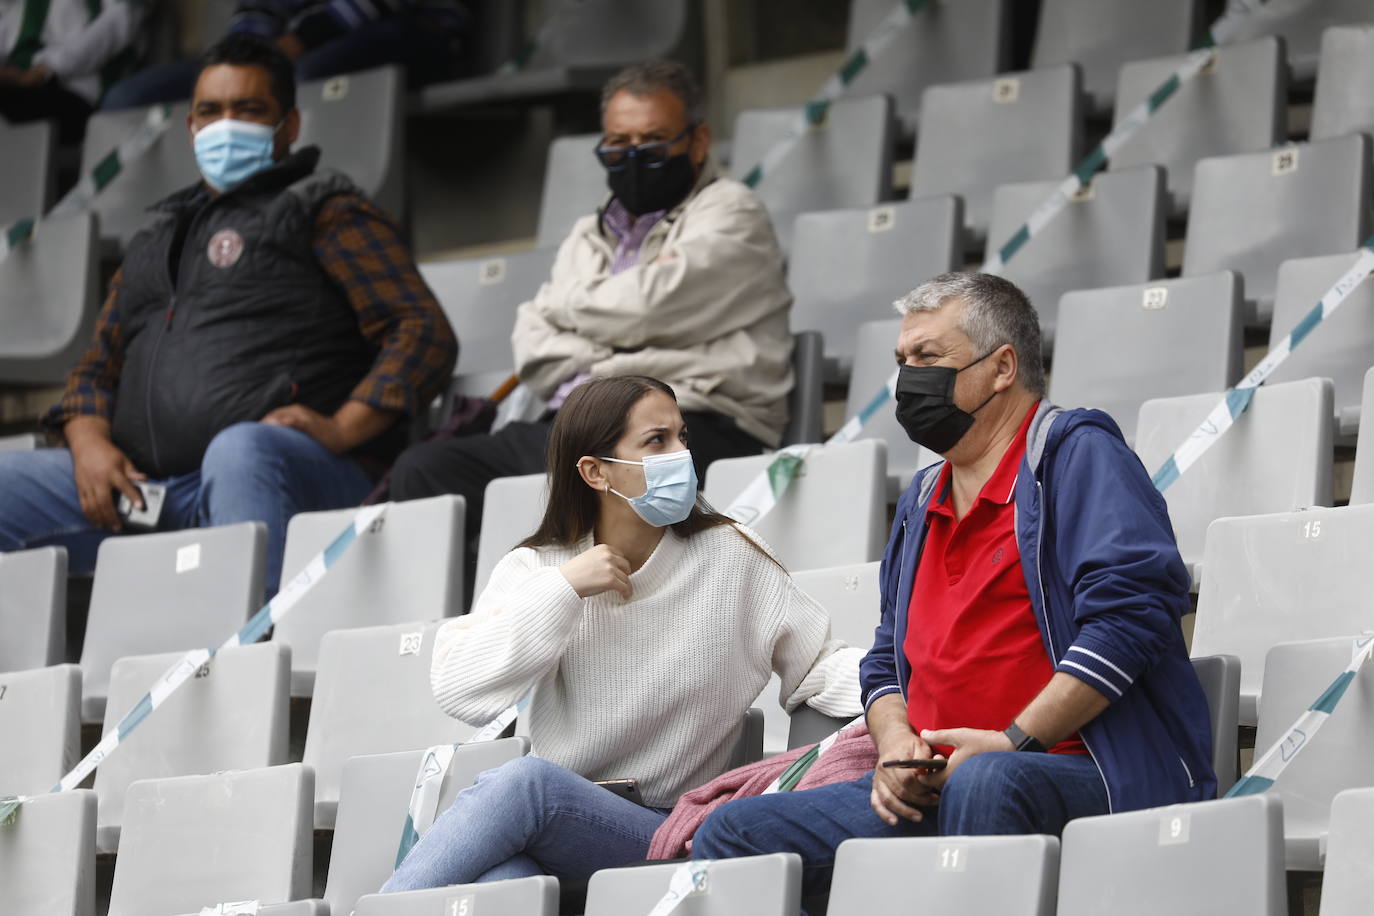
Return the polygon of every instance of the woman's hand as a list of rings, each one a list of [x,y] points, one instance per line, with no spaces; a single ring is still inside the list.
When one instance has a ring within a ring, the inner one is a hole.
[[[560,571],[579,597],[584,599],[610,591],[616,591],[626,600],[630,600],[632,592],[629,581],[630,563],[617,549],[602,543],[561,565]]]

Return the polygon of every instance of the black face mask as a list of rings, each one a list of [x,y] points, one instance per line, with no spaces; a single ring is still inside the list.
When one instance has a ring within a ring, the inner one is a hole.
[[[973,414],[982,409],[998,392],[992,394],[971,413],[958,408],[954,401],[954,388],[958,373],[977,364],[995,352],[996,348],[961,369],[941,366],[900,366],[895,393],[897,402],[896,418],[912,441],[942,456],[958,443],[975,421]]]
[[[684,153],[653,164],[635,155],[628,158],[624,167],[614,171],[608,171],[608,188],[631,214],[638,216],[651,212],[670,209],[685,198],[695,183],[696,177],[689,155]]]

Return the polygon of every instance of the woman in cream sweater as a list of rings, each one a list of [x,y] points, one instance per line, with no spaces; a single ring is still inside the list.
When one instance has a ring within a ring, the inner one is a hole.
[[[721,773],[740,734],[744,713],[776,670],[787,710],[804,703],[834,716],[858,714],[857,664],[862,652],[830,638],[827,613],[801,591],[755,535],[700,503],[685,428],[671,388],[655,379],[631,376],[594,379],[576,388],[558,413],[548,446],[550,500],[540,529],[500,561],[470,614],[445,623],[436,639],[431,677],[435,698],[448,713],[474,725],[483,724],[530,692],[529,717],[533,754],[484,773],[434,822],[382,890],[388,892],[540,874],[572,878],[644,858],[651,836],[681,793]],[[593,781],[637,778],[643,806],[615,795]]]

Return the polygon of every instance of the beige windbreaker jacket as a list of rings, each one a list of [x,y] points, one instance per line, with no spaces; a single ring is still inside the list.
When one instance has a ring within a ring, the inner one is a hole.
[[[638,265],[611,276],[614,239],[602,230],[600,212],[580,219],[560,247],[549,279],[530,302],[520,305],[512,340],[518,376],[541,398],[548,398],[559,385],[583,371],[599,376],[639,374],[658,378],[673,386],[682,409],[715,412],[734,417],[740,428],[771,446],[777,446],[788,417],[792,340],[787,319],[792,299],[784,280],[782,255],[764,206],[747,186],[723,177],[709,161],[689,196],[654,226],[642,246]]]

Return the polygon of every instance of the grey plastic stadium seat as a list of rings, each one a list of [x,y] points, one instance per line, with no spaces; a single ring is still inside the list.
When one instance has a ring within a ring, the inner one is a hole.
[[[1239,694],[1241,675],[1241,660],[1234,655],[1213,655],[1192,658],[1192,664],[1202,686],[1207,703],[1212,733],[1212,764],[1217,780],[1217,795],[1222,798],[1236,780],[1238,764]]]
[[[25,803],[15,824],[0,829],[0,911],[17,916],[95,916],[95,857],[94,846],[96,799],[91,790],[73,790],[68,792],[38,796]]]
[[[686,898],[674,911],[684,916],[790,916],[798,912],[800,904],[801,860],[794,852],[712,861],[709,867],[706,892]],[[593,874],[589,880],[585,916],[622,916],[629,913],[649,912],[668,889],[673,874],[680,866],[679,862],[662,865],[604,869]]]
[[[1283,805],[1273,794],[1266,794],[1075,819],[1067,824],[1062,837],[1058,916],[1152,916],[1161,912],[1246,914],[1250,916],[1287,916],[1283,851]]]
[[[269,905],[309,896],[313,856],[310,811],[313,778],[310,768],[297,764],[262,769],[138,781],[129,786],[125,804],[123,833],[110,897],[109,916],[173,916],[228,901],[256,900]]]
[[[265,526],[258,521],[164,533],[107,538],[99,547],[81,662],[83,674],[82,722],[100,722],[104,717],[111,666],[118,657],[216,647],[240,628],[262,604],[265,555]]]
[[[860,838],[843,841],[836,852],[828,912],[834,916],[864,916],[876,912],[900,912],[911,905],[912,889],[918,887],[922,908],[932,912],[955,912],[969,916],[1055,916],[1060,841],[1051,835],[975,836],[878,839]]]
[[[885,384],[895,369],[894,354],[902,321],[894,318],[883,321],[867,322],[859,326],[846,408],[846,418],[856,416]],[[896,401],[890,398],[862,429],[861,439],[873,438],[885,443],[887,459],[887,502],[894,503],[911,482],[916,471],[941,460],[940,456],[927,450],[911,441],[895,418]]]
[[[977,240],[987,232],[993,192],[998,185],[1021,181],[1061,179],[1069,173],[1079,154],[1082,128],[1079,74],[1074,66],[1005,74],[995,78],[933,86],[925,90],[922,100],[922,121],[911,178],[910,195],[916,197],[953,193],[963,197],[965,226]]]
[[[1313,871],[1322,869],[1333,797],[1344,789],[1372,786],[1370,760],[1374,758],[1374,732],[1367,726],[1374,717],[1374,667],[1366,664],[1349,684],[1336,709],[1269,790],[1283,800],[1285,849],[1288,869]],[[1282,738],[1300,715],[1318,700],[1349,663],[1356,634],[1350,636],[1274,645],[1265,659],[1263,696],[1255,740],[1256,757]]]
[[[1325,30],[1332,26],[1374,21],[1374,14],[1366,0],[1311,0],[1307,2],[1291,2],[1271,3],[1275,10],[1261,15],[1253,16],[1241,21],[1230,40],[1238,41],[1263,35],[1278,35],[1284,39],[1293,75],[1298,82],[1309,83],[1317,72],[1321,38]]]
[[[1322,34],[1320,58],[1312,110],[1310,135],[1312,139],[1322,139],[1357,132],[1374,133],[1374,101],[1368,92],[1368,86],[1374,82],[1374,21],[1362,24],[1329,28]]]
[[[477,730],[444,713],[435,702],[429,682],[434,637],[440,623],[417,623],[326,632],[320,643],[319,666],[302,761],[314,768],[316,776],[315,824],[322,830],[334,825],[344,764],[350,757],[409,750],[464,740]]]
[[[1150,167],[1098,174],[1062,212],[1028,240],[1001,273],[1025,292],[1038,313],[1044,347],[1047,353],[1055,336],[1059,298],[1069,291],[1144,282],[1164,275],[1164,178],[1161,168]],[[1023,226],[1035,208],[1054,191],[1060,179],[1002,185],[994,192],[988,240],[989,253],[1004,244]]]
[[[598,93],[605,81],[623,66],[643,60],[667,57],[687,38],[690,20],[687,0],[558,0],[541,5],[546,11],[544,23],[534,23],[542,40],[522,70],[442,83],[423,88],[419,95],[419,106],[424,112],[477,105],[548,99],[576,92]]]
[[[1242,366],[1241,288],[1235,273],[1224,271],[1197,277],[1185,277],[1103,289],[1087,289],[1066,293],[1060,300],[1048,394],[1051,401],[1065,407],[1091,407],[1105,410],[1118,423],[1128,443],[1134,443],[1138,411],[1145,400],[1230,388],[1240,379]]]
[[[17,435],[0,437],[0,451],[33,450],[41,447],[40,437],[36,434],[26,433]]]
[[[1369,900],[1374,891],[1374,822],[1374,787],[1342,790],[1332,801],[1330,827],[1321,896],[1319,916],[1358,916],[1368,910]]]
[[[405,74],[400,66],[389,66],[298,84],[297,103],[301,113],[301,130],[293,149],[315,144],[321,151],[320,168],[333,168],[349,176],[360,189],[385,212],[402,225],[407,213],[404,183],[404,102]]]
[[[541,285],[549,279],[555,251],[550,248],[486,258],[433,262],[420,265],[421,275],[434,293],[462,344],[454,381],[455,391],[472,396],[488,396],[515,372],[511,340],[518,306],[534,297]]]
[[[374,894],[362,897],[353,911],[353,916],[436,916],[441,913],[474,914],[487,912],[496,913],[518,913],[522,916],[557,916],[559,909],[559,881],[552,876],[541,875],[481,884],[458,885],[387,895]]]
[[[45,547],[38,549],[0,553],[0,632],[5,635],[0,641],[0,673],[59,664],[65,656],[67,551],[62,547]]]
[[[1354,472],[1350,501],[1351,505],[1374,503],[1374,421],[1357,442]],[[1362,415],[1374,416],[1374,368],[1364,376],[1362,404],[1368,411],[1362,410]]]
[[[1207,526],[1216,518],[1287,511],[1314,506],[1329,506],[1332,501],[1332,381],[1316,378],[1264,387],[1255,392],[1248,411],[1164,493],[1181,555],[1192,571],[1194,587],[1200,580]],[[1224,395],[1216,393],[1145,401],[1140,409],[1135,450],[1152,476],[1204,420]]]
[[[789,420],[783,432],[782,445],[822,441],[824,434],[824,344],[821,333],[814,331],[803,331],[793,335],[792,369],[794,378],[793,389],[789,396]]]
[[[200,177],[185,126],[189,103],[183,102],[171,106],[167,129],[143,155],[130,162],[123,162],[121,172],[93,201],[90,208],[99,218],[100,239],[109,253],[118,253],[149,219],[147,209],[174,191],[199,181]],[[88,121],[82,152],[81,175],[87,175],[123,140],[147,120],[149,108],[95,112]]]
[[[782,563],[791,571],[877,560],[886,540],[885,446],[877,440],[860,440],[852,443],[812,449],[791,485],[768,515],[758,519],[747,506],[739,519],[751,527],[776,551]],[[774,454],[716,460],[709,466],[704,494],[708,502],[724,513],[754,478],[766,470]]]
[[[461,612],[463,589],[463,538],[465,503],[461,497],[448,495],[392,504],[380,530],[359,537],[319,584],[276,627],[271,639],[290,645],[292,654],[292,696],[311,696],[322,636],[330,630],[443,618]],[[358,509],[298,513],[288,524],[283,563],[283,583],[287,583],[355,519]]]
[[[1110,164],[1113,170],[1155,163],[1165,168],[1174,212],[1186,211],[1191,195],[1195,165],[1201,158],[1266,150],[1280,143],[1286,135],[1287,68],[1280,41],[1271,37],[1220,48],[1214,65],[1180,88],[1113,157]],[[1116,127],[1141,102],[1149,98],[1186,58],[1180,56],[1132,62],[1121,67],[1115,111]],[[1154,9],[1136,6],[1148,15]]]
[[[1157,0],[1146,5],[1131,0],[1042,0],[1031,60],[1031,66],[1037,69],[1076,62],[1082,68],[1084,89],[1092,111],[1105,112],[1111,108],[1119,69],[1127,62],[1182,53],[1195,46],[1199,36],[1203,3],[1198,0]]]
[[[943,196],[882,204],[877,207],[804,213],[795,219],[787,279],[794,296],[790,320],[793,329],[819,330],[824,338],[828,377],[833,380],[848,377],[854,352],[855,329],[861,322],[891,317],[892,302],[932,276],[954,269],[962,263],[962,225],[960,201],[955,196]]]
[[[1333,378],[1337,433],[1345,440],[1353,439],[1360,426],[1362,389],[1366,373],[1374,361],[1374,283],[1367,280],[1355,287],[1337,312],[1323,321],[1270,377],[1269,384],[1319,375]],[[1279,267],[1273,319],[1269,340],[1271,350],[1315,307],[1322,297],[1356,262],[1358,255],[1352,253],[1286,261]]]
[[[801,212],[871,206],[890,197],[894,139],[892,101],[885,95],[839,99],[831,106],[823,123],[812,128],[778,163],[765,173],[754,189],[766,207],[783,250],[789,252],[794,218]],[[731,177],[742,181],[776,144],[785,139],[798,117],[801,107],[743,110],[736,119],[730,171]]]
[[[1313,509],[1247,517],[1218,519],[1208,527],[1203,565],[1207,574],[1199,593],[1192,649],[1194,655],[1231,654],[1242,659],[1240,722],[1253,727],[1257,720],[1266,651],[1276,643],[1337,636],[1357,632],[1372,625],[1368,613],[1366,562],[1374,546],[1374,509],[1373,505]]]
[[[53,185],[53,156],[55,148],[55,121],[38,121],[20,124],[0,121],[0,227],[7,228],[20,219],[41,217],[52,203]]]
[[[881,55],[868,61],[866,67],[846,89],[847,95],[856,96],[885,93],[893,97],[904,134],[910,135],[917,131],[922,90],[931,85],[951,81],[989,77],[1004,69],[1008,56],[1011,21],[1006,0],[966,0],[951,4],[926,4]],[[855,51],[895,6],[888,0],[851,0],[846,51]]]
[[[535,244],[541,249],[556,249],[568,236],[578,218],[594,214],[608,198],[606,172],[593,153],[601,138],[600,132],[559,137],[550,142],[544,179]]]
[[[163,702],[96,771],[94,787],[98,797],[97,852],[113,854],[119,847],[125,793],[133,781],[274,766],[288,761],[290,652],[286,647],[269,643],[237,647],[218,652],[206,665]],[[180,653],[122,657],[113,666],[103,734],[109,734],[180,657]]]
[[[67,664],[0,674],[0,733],[8,736],[0,746],[0,795],[30,795],[48,791],[77,763],[80,751],[80,721],[79,716],[81,681],[80,668]]]
[[[481,523],[474,595],[479,596],[489,580],[491,572],[502,557],[537,529],[543,516],[547,499],[547,474],[534,474],[494,479],[487,485],[484,504],[501,510],[484,512]]]
[[[96,218],[87,212],[44,220],[36,225],[33,235],[14,249],[0,265],[0,325],[5,331],[0,337],[0,384],[61,385],[67,371],[89,344],[99,306],[98,285],[98,253],[96,249]]]
[[[1353,251],[1368,234],[1367,200],[1370,190],[1370,139],[1362,134],[1283,147],[1272,151],[1208,158],[1197,162],[1181,272],[1187,277],[1229,268],[1243,275],[1246,304],[1254,303],[1255,314],[1246,321],[1267,326],[1272,315],[1278,263],[1290,259]]]
[[[339,807],[324,896],[333,914],[348,914],[362,896],[376,893],[393,872],[397,850],[418,768],[423,758],[423,750],[350,758],[344,767]],[[478,774],[529,752],[529,741],[523,738],[511,738],[459,748],[444,782],[438,811],[445,811],[460,790],[472,784]]]

